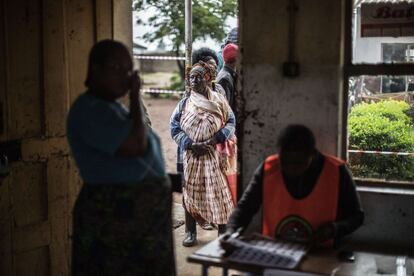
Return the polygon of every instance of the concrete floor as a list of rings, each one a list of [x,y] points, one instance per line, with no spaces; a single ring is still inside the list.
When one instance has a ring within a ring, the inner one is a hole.
[[[204,245],[213,240],[217,237],[217,230],[207,231],[202,229],[201,227],[197,226],[197,236],[198,244],[193,247],[186,247],[182,246],[182,241],[184,238],[185,230],[185,226],[183,225],[174,230],[175,255],[176,261],[176,270],[178,276],[197,276],[201,275],[201,266],[196,264],[191,264],[187,262],[186,258],[191,254]],[[184,210],[181,203],[181,195],[177,194],[174,194],[173,215],[173,219],[180,220],[184,221]],[[222,270],[217,268],[209,268],[209,276],[215,276],[222,275]],[[241,275],[241,273],[234,271],[230,271],[228,275]]]

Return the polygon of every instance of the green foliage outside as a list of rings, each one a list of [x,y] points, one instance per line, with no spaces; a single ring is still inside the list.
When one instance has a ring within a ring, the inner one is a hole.
[[[180,76],[179,74],[174,74],[170,79],[171,84],[168,89],[170,90],[183,91],[185,90],[185,85],[183,80]]]
[[[414,130],[412,118],[407,114],[411,107],[406,103],[401,101],[388,100],[370,104],[366,103],[359,104],[353,107],[349,115],[348,123],[349,135],[349,145],[350,149],[402,152],[414,152]],[[361,177],[414,181],[414,158],[409,156],[380,155],[368,154],[361,154],[349,153],[349,160],[350,166],[354,176]]]
[[[162,41],[167,37],[171,39],[174,45],[172,50],[176,51],[184,46],[185,30],[185,24],[184,20],[185,10],[185,0],[133,0],[133,8],[138,11],[142,10],[155,9],[156,13],[147,22],[143,22],[138,19],[138,24],[145,24],[154,27],[155,31],[144,34],[144,39],[149,42]],[[217,41],[221,41],[226,37],[224,21],[231,16],[236,16],[237,6],[237,0],[199,0],[193,2],[193,30],[192,28],[193,41],[202,38],[206,39],[209,36]]]
[[[182,49],[184,49],[185,37],[185,0],[133,0],[133,9],[137,11],[146,10],[155,11],[153,16],[149,18],[146,23],[138,19],[138,24],[148,25],[154,28],[153,32],[146,33],[143,37],[146,42],[155,42],[164,43],[167,36],[172,42],[172,49],[166,49],[173,52],[178,56],[182,55]],[[193,41],[200,39],[205,39],[209,37],[217,41],[223,41],[226,35],[225,28],[225,23],[226,19],[232,16],[236,16],[237,10],[237,0],[199,0],[193,2],[193,26],[192,31]],[[180,75],[183,79],[184,73],[184,63],[181,61],[177,61],[180,71]]]

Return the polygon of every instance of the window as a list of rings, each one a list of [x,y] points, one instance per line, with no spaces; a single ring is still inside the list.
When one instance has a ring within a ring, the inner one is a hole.
[[[378,0],[348,0],[346,14],[344,65],[345,80],[344,85],[345,100],[343,104],[343,122],[342,126],[343,136],[341,152],[343,157],[347,157],[354,176],[361,178],[371,178],[389,181],[400,181],[414,183],[414,45],[414,1],[395,1],[389,2]]]
[[[385,63],[403,63],[413,61],[414,56],[414,43],[382,43],[382,61]]]
[[[414,44],[404,43],[382,43],[382,63],[405,63],[414,61]],[[381,87],[380,91],[383,93],[391,93],[407,91],[413,91],[414,89],[413,76],[398,76],[394,77],[381,77]]]

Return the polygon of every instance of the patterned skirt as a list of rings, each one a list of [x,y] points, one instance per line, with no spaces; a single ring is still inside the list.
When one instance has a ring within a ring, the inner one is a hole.
[[[184,154],[184,178],[185,184],[183,188],[184,207],[193,217],[200,224],[208,223],[221,224],[227,224],[228,219],[233,209],[233,203],[230,188],[229,190],[227,179],[221,169],[218,154],[215,150],[210,150],[209,153],[200,157],[196,157],[191,151],[187,150]]]
[[[171,203],[171,189],[169,181],[162,179],[122,185],[99,185],[85,184],[82,189],[75,204],[74,213],[72,263],[72,275],[175,275],[175,269],[172,234]]]

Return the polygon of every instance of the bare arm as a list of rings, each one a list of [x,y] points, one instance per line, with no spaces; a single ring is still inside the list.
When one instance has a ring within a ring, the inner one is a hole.
[[[116,155],[127,157],[132,157],[141,156],[145,154],[147,147],[147,137],[146,128],[143,121],[142,116],[142,111],[140,102],[140,79],[138,75],[137,71],[135,71],[131,78],[131,85],[129,97],[130,97],[130,113],[132,121],[132,126],[129,134],[125,140],[121,144],[117,151]]]

